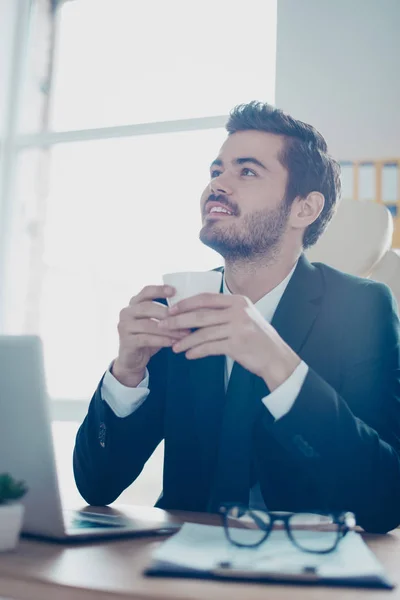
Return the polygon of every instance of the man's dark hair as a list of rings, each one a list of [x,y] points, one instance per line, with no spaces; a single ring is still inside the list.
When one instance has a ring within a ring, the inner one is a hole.
[[[256,130],[283,136],[285,141],[284,149],[279,158],[280,162],[288,170],[288,181],[286,191],[286,202],[290,205],[296,197],[305,198],[310,192],[317,191],[324,195],[325,201],[324,207],[318,218],[306,228],[303,238],[303,246],[305,250],[314,244],[323,232],[334,213],[337,201],[340,197],[341,190],[340,175],[340,165],[327,153],[327,145],[322,135],[312,126],[296,119],[276,108],[266,103],[254,101],[247,104],[238,105],[231,112],[226,127],[229,135],[239,131]]]

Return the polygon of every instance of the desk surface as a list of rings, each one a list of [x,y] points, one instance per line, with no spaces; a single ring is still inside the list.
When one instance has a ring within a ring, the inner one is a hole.
[[[343,600],[357,600],[400,599],[400,529],[386,535],[365,534],[365,541],[385,567],[389,576],[398,587],[392,591],[355,588],[337,588],[266,584],[171,578],[150,578],[143,575],[143,570],[149,563],[152,552],[164,538],[147,537],[108,541],[99,541],[89,544],[64,545],[22,539],[16,552],[0,554],[0,597],[22,600],[120,600],[124,599],[157,600],[195,600],[199,599],[238,600],[274,599],[291,600],[328,600],[339,597]],[[205,523],[217,523],[214,516],[181,512],[176,514],[185,521]]]

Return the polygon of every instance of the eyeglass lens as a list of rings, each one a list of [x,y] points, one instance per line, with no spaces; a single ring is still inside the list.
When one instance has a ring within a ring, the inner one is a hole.
[[[226,514],[226,523],[228,530],[228,534],[231,541],[236,544],[247,545],[257,545],[265,536],[270,527],[271,521],[268,514],[262,511],[252,511],[235,507],[231,507]]]
[[[289,518],[289,526],[292,538],[298,546],[305,550],[317,552],[325,551],[334,547],[337,541],[339,532],[337,523],[335,523],[333,516],[314,513],[296,513]]]

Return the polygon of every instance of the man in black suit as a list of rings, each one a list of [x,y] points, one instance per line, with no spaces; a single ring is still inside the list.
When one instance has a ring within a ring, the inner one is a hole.
[[[108,504],[133,482],[160,441],[165,440],[163,492],[156,505],[164,508],[215,512],[221,502],[230,501],[288,511],[355,511],[359,525],[370,531],[386,532],[400,524],[400,395],[399,322],[392,295],[386,286],[343,274],[322,264],[310,264],[302,253],[319,238],[333,214],[340,189],[338,164],[328,155],[324,138],[313,128],[268,105],[254,102],[234,108],[227,124],[228,136],[212,166],[210,181],[200,200],[203,222],[199,238],[224,258],[222,294],[199,294],[168,309],[165,301],[175,290],[161,286],[147,286],[119,314],[120,353],[101,381],[77,436],[74,458],[75,479],[82,495],[90,504]]]

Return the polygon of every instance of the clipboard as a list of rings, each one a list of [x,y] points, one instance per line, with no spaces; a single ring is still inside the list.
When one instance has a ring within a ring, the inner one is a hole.
[[[144,575],[158,577],[176,577],[206,579],[247,581],[271,583],[286,583],[300,585],[322,585],[390,589],[394,587],[381,565],[357,532],[350,532],[340,543],[335,551],[329,554],[319,555],[301,552],[293,546],[283,530],[272,532],[269,539],[257,550],[252,549],[238,550],[227,541],[222,527],[185,523],[181,530],[159,546],[153,555],[150,565],[145,569]]]

